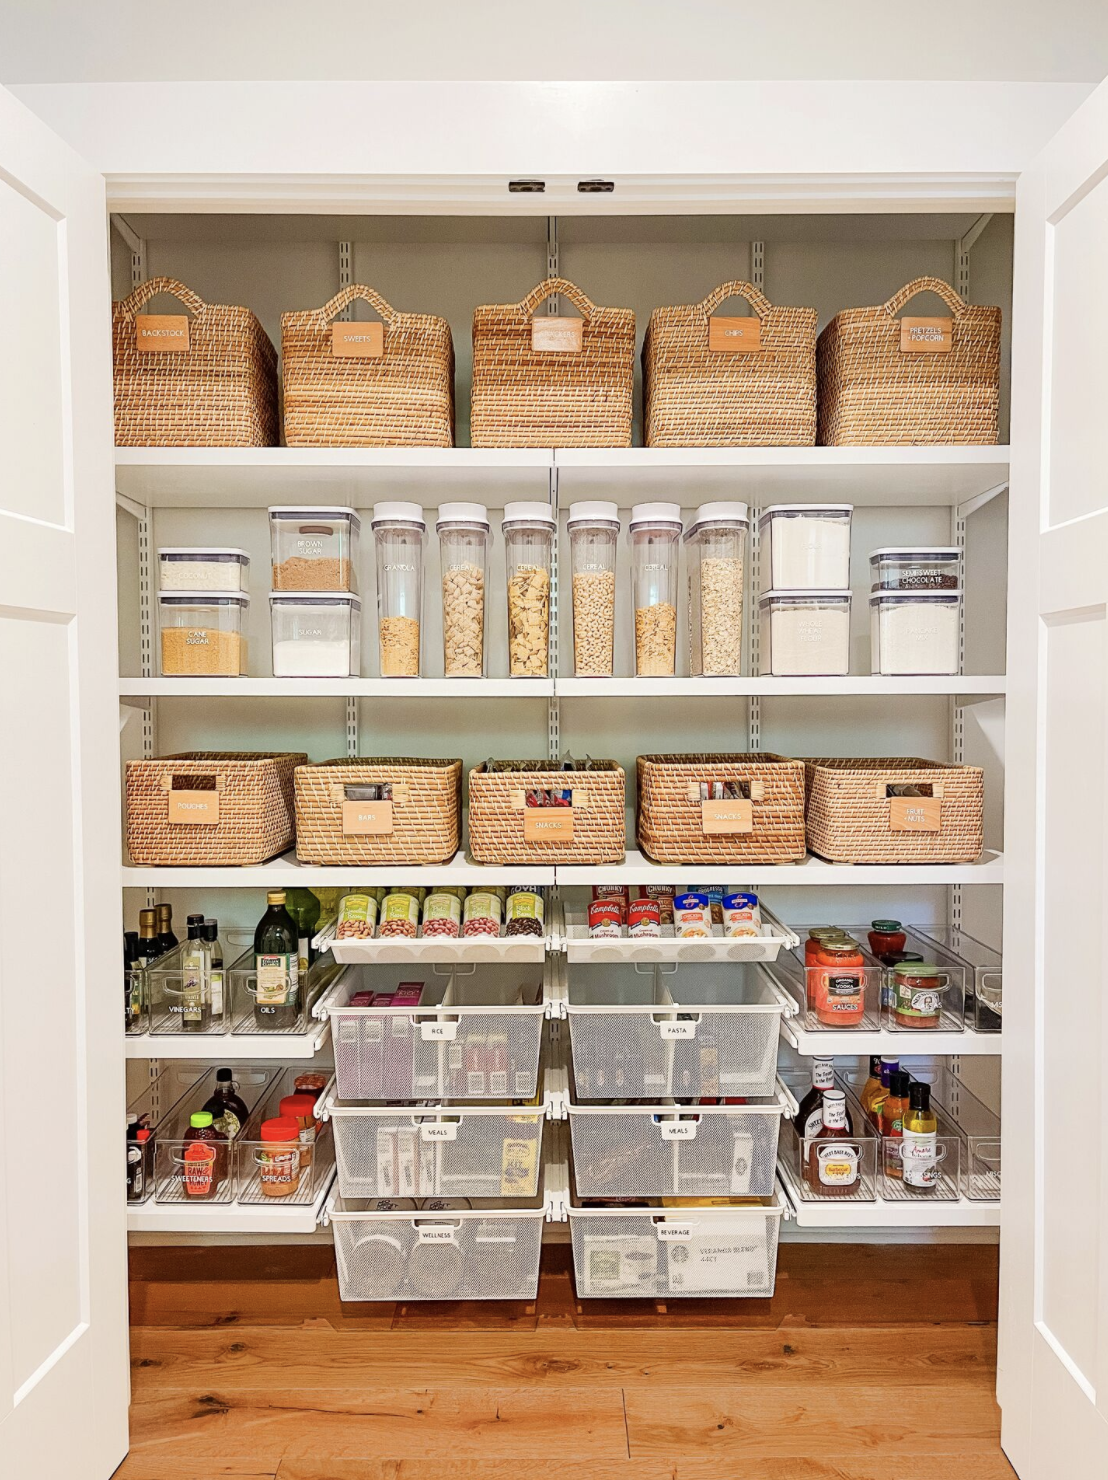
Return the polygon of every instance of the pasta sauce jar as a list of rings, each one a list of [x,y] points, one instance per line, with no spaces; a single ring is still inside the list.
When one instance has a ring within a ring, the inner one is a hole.
[[[830,1027],[852,1027],[862,1022],[865,1010],[865,964],[860,948],[851,939],[830,939],[821,944],[811,976],[814,976],[814,1008],[819,1024]]]
[[[936,964],[919,962],[900,962],[893,969],[893,992],[892,1009],[896,1026],[911,1029],[939,1029],[941,1017],[942,995],[950,983],[948,976]]]

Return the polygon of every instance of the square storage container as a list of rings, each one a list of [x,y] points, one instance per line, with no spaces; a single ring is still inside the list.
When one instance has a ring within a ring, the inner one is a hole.
[[[159,587],[162,592],[247,592],[249,585],[250,556],[245,550],[228,547],[163,547],[158,550],[159,564]]]
[[[697,753],[668,755],[641,755],[637,761],[637,835],[640,848],[651,860],[663,863],[736,865],[798,862],[806,856],[803,805],[803,763],[770,753],[732,754]]]
[[[760,597],[760,673],[786,677],[811,676],[847,676],[850,664],[850,622],[851,594],[849,590],[801,591],[768,591]]]
[[[766,547],[761,566],[764,587],[776,590],[841,590],[850,587],[850,541],[853,506],[849,504],[786,504],[767,507],[759,516],[759,530]]]
[[[274,506],[269,508],[272,567],[272,588],[277,591],[337,592],[357,592],[359,588],[358,572],[360,516],[350,507],[324,507]]]
[[[201,1111],[216,1087],[217,1066],[187,1066],[191,1071],[191,1084],[175,1105],[172,1117],[158,1128],[154,1158],[155,1172],[155,1200],[159,1203],[207,1205],[212,1203],[227,1204],[236,1201],[239,1187],[234,1152],[236,1141],[213,1142],[217,1153],[214,1166],[205,1169],[206,1183],[190,1173],[187,1155],[189,1142],[186,1138],[192,1113]],[[240,1129],[239,1137],[249,1136],[255,1110],[262,1098],[277,1082],[283,1070],[275,1065],[254,1064],[233,1069],[236,1091],[247,1107],[248,1117]]]
[[[885,547],[871,552],[869,559],[872,591],[954,591],[960,588],[960,552],[957,546]]]
[[[823,758],[806,760],[806,825],[810,850],[833,863],[969,863],[980,857],[983,841],[983,770],[978,767],[942,764],[912,757],[895,758]]]
[[[325,865],[440,864],[450,861],[459,850],[461,831],[461,760],[374,757],[342,757],[297,768],[295,779],[297,857],[301,862]]]
[[[233,1142],[236,1201],[241,1205],[278,1206],[312,1206],[334,1173],[335,1150],[330,1123],[300,1112],[306,1107],[289,1106],[288,1101],[295,1093],[295,1081],[303,1069],[293,1066],[280,1071],[258,1097],[249,1119]],[[280,1142],[262,1136],[262,1126],[276,1118],[288,1118],[295,1108],[296,1132]]]
[[[959,671],[962,594],[961,590],[921,591],[880,591],[870,595],[871,639],[871,669],[874,674],[897,675],[955,674]]]
[[[291,593],[271,592],[270,597],[272,636],[272,664],[274,677],[339,677],[358,676],[360,672],[361,623],[361,602],[357,596],[345,593],[315,592]]]
[[[159,599],[161,672],[163,676],[208,676],[237,677],[247,673],[247,640],[242,633],[242,625],[250,597],[239,592],[204,592],[200,593],[160,593]]]
[[[625,772],[615,761],[591,760],[586,769],[564,770],[558,761],[527,760],[523,761],[496,761],[478,766],[469,773],[469,847],[474,861],[485,864],[560,865],[624,862],[625,853]]]

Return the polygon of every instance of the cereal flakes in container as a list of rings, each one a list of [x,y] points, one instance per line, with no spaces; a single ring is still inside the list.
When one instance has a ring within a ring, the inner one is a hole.
[[[510,677],[548,677],[549,654],[551,574],[556,518],[549,504],[537,502],[510,502],[505,505],[502,527],[505,542]]]
[[[371,524],[376,550],[377,593],[380,671],[382,677],[419,677],[420,653],[423,543],[426,528],[421,505],[398,501],[375,504]]]
[[[159,589],[164,592],[246,592],[249,587],[250,556],[245,550],[229,547],[164,547],[158,549],[159,565]]]
[[[673,676],[675,672],[678,568],[679,550],[682,532],[681,509],[677,503],[644,503],[633,506],[629,529],[631,550],[636,676]]]
[[[567,527],[571,549],[574,670],[575,677],[610,677],[614,671],[614,649],[617,540],[620,528],[618,506],[615,502],[589,501],[570,505]]]
[[[690,672],[692,676],[738,676],[741,672],[745,552],[749,527],[749,512],[746,504],[721,502],[701,505],[684,537],[688,560]]]
[[[484,676],[486,663],[487,568],[490,525],[486,506],[478,503],[453,502],[440,505],[436,527],[439,539],[441,579],[444,676],[478,678]]]

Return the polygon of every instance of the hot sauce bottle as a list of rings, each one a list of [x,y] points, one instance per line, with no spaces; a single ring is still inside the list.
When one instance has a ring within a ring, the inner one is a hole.
[[[880,1060],[880,1076],[878,1085],[869,1102],[863,1101],[869,1120],[880,1134],[882,1110],[890,1089],[891,1077],[900,1067],[898,1058],[882,1056]]]
[[[901,1142],[903,1135],[903,1118],[909,1107],[910,1075],[903,1071],[899,1071],[891,1075],[889,1093],[885,1100],[881,1110],[882,1149],[885,1174],[891,1179],[902,1180]]]

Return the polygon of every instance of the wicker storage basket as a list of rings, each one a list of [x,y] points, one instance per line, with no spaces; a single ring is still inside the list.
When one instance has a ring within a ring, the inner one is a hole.
[[[981,853],[983,840],[983,771],[979,767],[943,764],[907,756],[903,758],[818,758],[805,760],[807,841],[811,851],[835,863],[954,863],[975,861]],[[888,787],[907,784],[920,786],[926,797],[889,797]]]
[[[474,312],[471,423],[471,442],[474,447],[592,447],[631,445],[635,330],[633,310],[596,307],[577,286],[559,277],[545,280],[518,304],[480,306]],[[564,294],[583,316],[582,342],[579,350],[536,350],[532,348],[532,318],[539,305],[554,292]]]
[[[793,863],[805,859],[803,763],[770,753],[740,754],[645,755],[638,757],[637,833],[640,849],[650,858],[662,863],[715,864]],[[737,782],[743,797],[714,804],[702,802],[700,788],[702,782]],[[730,829],[737,826],[745,830],[706,831],[714,827]]]
[[[471,856],[478,862],[492,864],[579,864],[623,862],[625,857],[625,772],[616,762],[597,760],[588,771],[565,772],[557,761],[515,761],[513,771],[490,771],[483,764],[469,774],[469,844]],[[572,807],[526,807],[526,793],[530,790],[553,788],[572,792]],[[531,826],[567,824],[571,836],[527,837]]]
[[[756,288],[742,280],[723,283],[698,304],[653,310],[642,349],[645,445],[662,447],[813,445],[816,433],[815,309],[776,307]],[[733,295],[747,299],[759,321],[759,349],[746,351],[720,352],[710,346],[710,328],[715,310]]]
[[[278,442],[277,353],[254,313],[243,307],[207,304],[189,288],[174,279],[159,277],[140,285],[126,298],[113,304],[113,348],[116,445],[125,446],[273,446]],[[188,323],[188,347],[186,351],[148,352],[139,350],[137,314],[153,298],[162,292],[176,297],[192,315]]]
[[[342,758],[298,767],[295,778],[298,859],[305,863],[365,865],[448,863],[460,846],[461,786],[462,760],[376,757],[368,758]],[[358,804],[347,797],[347,788],[385,784],[391,786],[391,800]],[[380,830],[365,831],[367,825]]]
[[[294,840],[293,776],[296,767],[308,760],[304,753],[190,752],[128,763],[126,767],[127,843],[133,865],[251,865],[261,863],[286,850]]]
[[[822,445],[904,444],[995,444],[998,439],[998,416],[1001,308],[965,305],[951,287],[939,278],[923,277],[906,284],[883,305],[840,311],[820,334],[817,349],[819,411],[818,442]],[[927,290],[939,295],[951,310],[952,320],[899,320],[896,316],[913,297]],[[948,345],[943,352],[916,352],[902,347],[903,324],[915,324],[923,341]]]
[[[432,315],[397,312],[371,287],[354,285],[345,288],[320,309],[282,314],[282,375],[285,439],[288,446],[453,446],[454,352],[447,320]],[[383,320],[381,352],[374,357],[334,353],[331,322],[356,298],[371,304]]]

